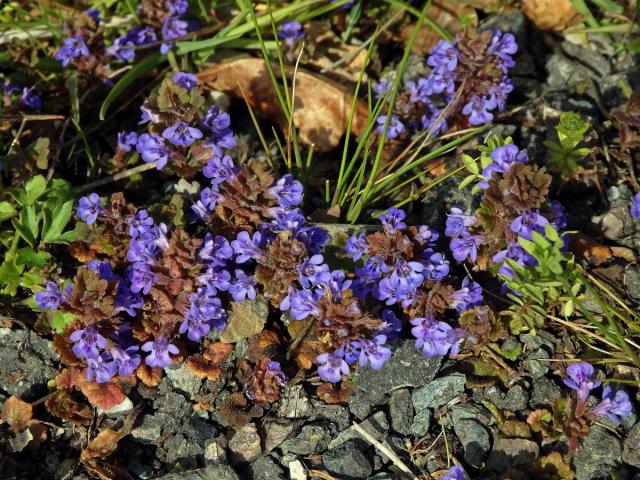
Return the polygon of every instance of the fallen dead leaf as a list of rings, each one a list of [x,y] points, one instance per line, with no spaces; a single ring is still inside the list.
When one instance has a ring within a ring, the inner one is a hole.
[[[163,369],[151,367],[145,364],[147,363],[142,363],[136,371],[136,375],[146,386],[151,387],[156,387],[160,382],[162,378],[163,374]]]
[[[612,258],[613,254],[612,250],[607,246],[599,243],[585,234],[579,232],[570,236],[569,249],[577,256],[588,258],[596,267],[608,261]]]
[[[531,19],[536,26],[542,30],[552,30],[560,32],[569,26],[577,22],[580,16],[570,0],[522,0],[522,10],[529,19]]]
[[[294,108],[294,123],[298,130],[300,139],[305,143],[313,146],[314,150],[320,152],[326,152],[336,148],[347,128],[352,101],[352,90],[341,84],[303,69],[298,69],[296,74]],[[201,85],[242,98],[244,92],[250,105],[263,117],[275,121],[286,134],[288,126],[263,59],[244,57],[209,66],[198,74],[198,80]],[[356,135],[361,134],[366,127],[368,114],[366,105],[359,99],[351,128]],[[290,89],[293,76],[293,67],[286,68]]]
[[[206,351],[202,355],[198,354],[193,355],[188,358],[188,367],[200,378],[207,378],[213,381],[217,380],[220,376],[222,372],[221,365],[228,357],[234,349],[234,345],[218,342],[208,344]]]
[[[23,401],[14,396],[10,396],[3,404],[0,414],[0,418],[9,425],[14,432],[21,432],[27,428],[27,424],[31,420],[33,413],[31,404]]]
[[[316,390],[317,396],[324,402],[328,404],[346,404],[347,400],[353,389],[353,383],[347,379],[337,385],[329,383],[322,383]]]
[[[103,410],[107,410],[123,402],[125,398],[125,395],[120,385],[113,382],[100,383],[92,382],[86,379],[85,375],[80,375],[76,381],[76,386],[87,398],[92,405],[100,408]]]
[[[255,301],[235,302],[231,302],[231,310],[228,316],[228,322],[226,327],[220,336],[220,340],[225,343],[234,343],[257,334],[262,331],[266,322],[269,309],[267,302],[262,296],[258,296]]]

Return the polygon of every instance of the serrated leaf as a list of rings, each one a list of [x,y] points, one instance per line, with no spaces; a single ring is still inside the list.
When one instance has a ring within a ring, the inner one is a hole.
[[[503,346],[501,347],[500,352],[502,356],[512,361],[515,361],[522,353],[522,345],[518,343],[512,348],[506,348]]]
[[[20,281],[20,286],[26,288],[31,289],[35,289],[42,285],[44,281],[44,277],[42,275],[40,270],[36,268],[32,268],[32,269],[22,274]]]
[[[7,201],[2,201],[0,204],[0,222],[2,222],[12,218],[18,213],[11,203]]]
[[[15,259],[6,259],[0,266],[0,285],[4,285],[0,293],[7,294],[13,296],[17,293],[17,289],[20,284],[20,277],[24,269],[23,265],[19,266],[15,264]]]
[[[38,198],[45,192],[47,185],[47,181],[45,177],[41,175],[37,175],[31,178],[25,183],[24,192],[25,190],[24,205],[33,205]]]
[[[44,219],[42,241],[46,243],[63,243],[67,240],[63,240],[63,231],[72,215],[74,202],[72,199],[63,203],[47,204],[44,210]],[[69,238],[68,236],[64,238]]]
[[[49,320],[52,328],[58,333],[62,333],[65,329],[74,319],[75,315],[71,313],[55,312],[51,312]]]
[[[43,268],[47,261],[51,258],[51,254],[45,251],[36,251],[30,247],[24,247],[17,251],[16,264],[19,265],[24,265],[28,267],[34,267]]]

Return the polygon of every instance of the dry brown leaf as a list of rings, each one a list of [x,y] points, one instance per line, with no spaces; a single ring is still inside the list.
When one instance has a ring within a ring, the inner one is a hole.
[[[208,344],[206,350],[202,355],[198,354],[193,355],[188,358],[188,367],[200,378],[207,378],[213,381],[217,380],[220,376],[222,372],[221,365],[228,357],[234,349],[234,345],[218,342]]]
[[[294,122],[301,140],[319,152],[326,152],[336,148],[347,128],[353,98],[351,89],[329,79],[299,68],[296,74],[294,109]],[[288,132],[288,127],[263,59],[253,58],[238,58],[209,66],[198,74],[198,80],[201,85],[242,98],[242,89],[245,93],[250,104],[261,116],[277,122],[283,132]],[[357,135],[361,134],[366,126],[368,114],[366,105],[362,101],[358,101],[352,127],[353,132]],[[293,78],[293,67],[287,69],[287,75]]]
[[[87,404],[80,404],[72,395],[68,390],[57,390],[53,395],[48,397],[45,402],[46,408],[52,415],[56,416],[73,425],[89,425],[93,417],[92,409]]]
[[[577,256],[588,258],[593,264],[597,266],[609,261],[612,257],[613,253],[609,247],[601,244],[585,234],[579,232],[570,236],[569,248]]]
[[[547,30],[562,31],[572,24],[576,23],[580,16],[570,0],[522,0],[522,10],[529,19],[531,19],[536,26],[542,30]]]
[[[23,401],[14,396],[10,396],[4,403],[1,410],[0,415],[3,421],[7,423],[15,433],[24,431],[27,427],[29,421],[31,420],[33,413],[31,404]]]
[[[316,391],[319,398],[327,404],[345,404],[347,401],[353,389],[353,383],[347,379],[337,385],[330,383],[324,383],[319,386]]]
[[[92,458],[102,458],[114,452],[118,445],[119,440],[123,438],[128,432],[124,429],[116,431],[110,429],[106,429],[101,431],[96,438],[92,440],[86,448],[81,451],[81,461],[86,461]]]
[[[255,301],[235,302],[231,302],[231,310],[228,315],[228,322],[224,330],[220,336],[220,340],[225,343],[234,343],[257,334],[263,330],[268,314],[268,306],[264,297],[258,296]]]
[[[86,379],[85,375],[80,375],[76,381],[76,386],[87,398],[92,405],[100,408],[103,410],[107,410],[121,403],[125,400],[125,395],[120,385],[113,382],[100,383],[92,382]]]
[[[145,364],[147,363],[142,363],[136,371],[136,375],[146,386],[151,387],[156,387],[160,382],[162,378],[163,373],[163,369],[151,367]]]
[[[77,381],[78,377],[81,373],[81,370],[76,368],[65,368],[58,373],[55,379],[57,388],[62,389],[69,390],[73,389]]]

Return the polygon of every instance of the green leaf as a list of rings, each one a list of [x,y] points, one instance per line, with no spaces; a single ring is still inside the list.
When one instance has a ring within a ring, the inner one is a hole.
[[[62,333],[65,329],[74,319],[75,315],[71,313],[54,312],[49,315],[49,319],[51,327],[58,333]]]
[[[562,311],[562,315],[568,317],[572,315],[574,311],[574,301],[570,298],[563,306]]]
[[[14,208],[12,204],[7,201],[2,201],[0,204],[0,223],[13,217],[19,212]]]
[[[162,62],[166,60],[159,52],[155,52],[145,57],[124,75],[123,75],[113,87],[105,99],[100,109],[99,116],[100,120],[104,120],[107,112],[110,106],[118,97],[122,92],[125,89],[137,79],[155,67]]]
[[[500,352],[502,356],[514,362],[522,353],[522,345],[518,342],[513,348],[507,348],[503,346],[501,347]]]
[[[36,164],[39,169],[44,170],[48,169],[48,158],[49,154],[50,142],[49,138],[45,137],[41,137],[36,140],[32,146],[33,151],[35,154]]]
[[[47,185],[47,181],[45,177],[41,175],[37,175],[30,178],[25,184],[24,190],[26,194],[24,198],[24,205],[33,205],[38,198],[45,192]]]
[[[458,185],[458,189],[461,190],[465,188],[470,184],[477,178],[476,175],[470,175],[466,177],[462,180],[462,182]]]
[[[31,206],[26,206],[22,211],[20,215],[20,219],[19,223],[15,218],[12,221],[14,227],[23,239],[34,249],[38,235],[38,231],[39,219],[36,213],[35,207]]]
[[[24,247],[17,251],[16,265],[24,265],[28,267],[34,267],[43,268],[48,260],[51,258],[51,254],[45,251],[36,251],[30,247]]]
[[[478,165],[474,159],[470,156],[466,154],[463,154],[462,157],[463,162],[466,167],[471,173],[475,174],[479,174],[479,169]]]
[[[69,200],[63,203],[48,203],[44,210],[44,219],[42,240],[46,243],[65,243],[61,241],[64,229],[72,215],[74,202],[73,200]]]
[[[15,264],[15,259],[6,259],[0,266],[0,285],[4,285],[0,293],[13,296],[17,293],[17,289],[20,285],[20,277],[24,269],[23,265],[19,266]]]
[[[44,283],[44,279],[42,275],[40,270],[36,268],[32,268],[32,269],[22,274],[20,281],[20,286],[32,290],[39,287]]]

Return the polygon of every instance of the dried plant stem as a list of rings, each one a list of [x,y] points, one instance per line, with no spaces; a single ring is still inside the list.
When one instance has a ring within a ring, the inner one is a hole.
[[[121,180],[142,172],[156,168],[156,162],[149,162],[115,174],[105,178],[89,183],[78,188],[77,192],[80,193],[95,189],[116,181]]]
[[[289,359],[294,350],[295,350],[306,336],[314,324],[316,319],[312,318],[308,322],[307,324],[290,346],[287,352],[287,359]]]
[[[363,438],[373,445],[391,461],[402,471],[406,473],[412,480],[418,480],[418,478],[396,454],[385,445],[376,439],[358,424],[354,422],[353,427]]]

